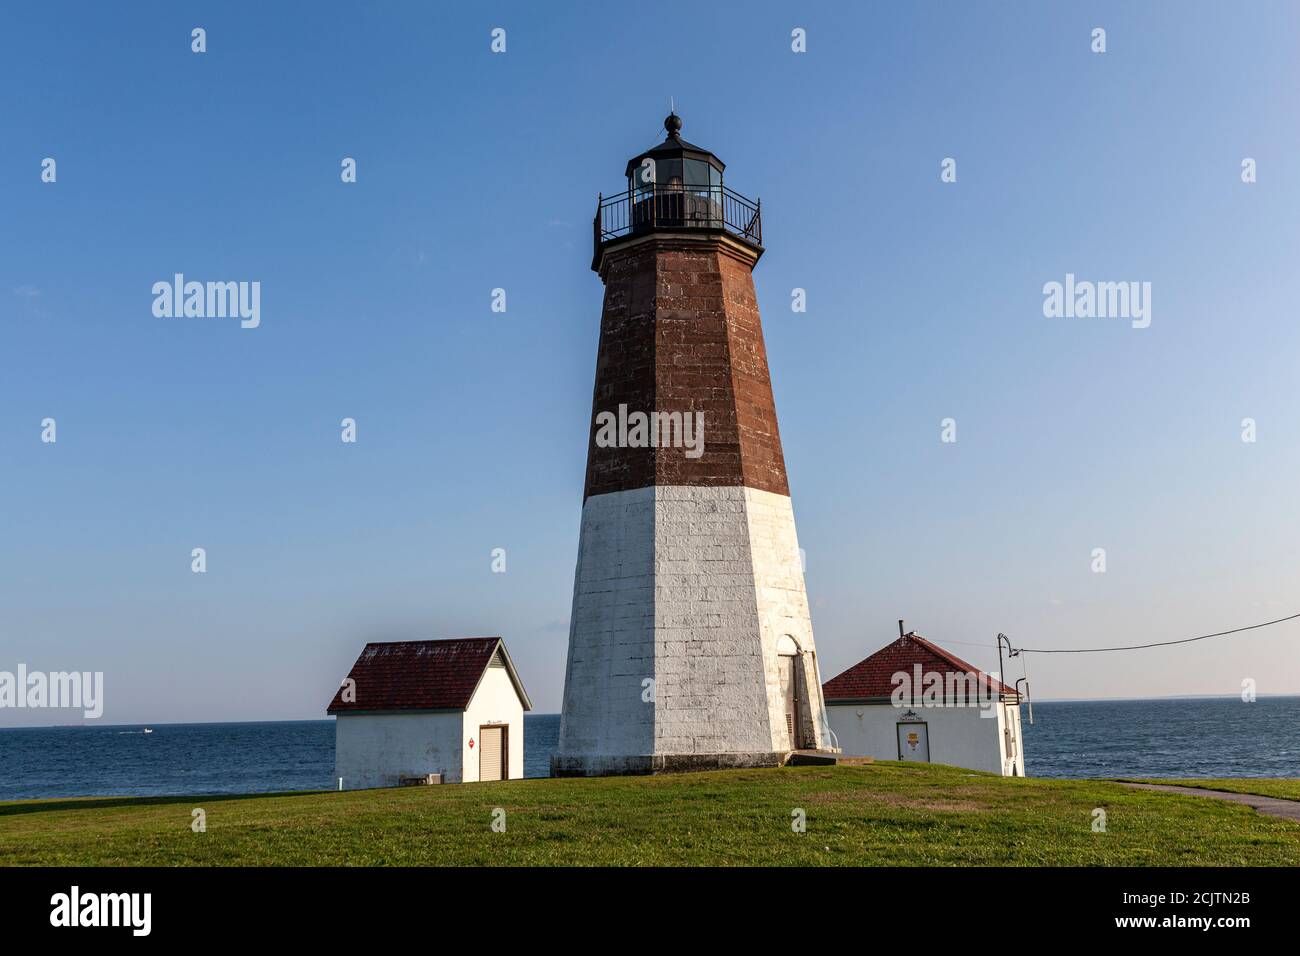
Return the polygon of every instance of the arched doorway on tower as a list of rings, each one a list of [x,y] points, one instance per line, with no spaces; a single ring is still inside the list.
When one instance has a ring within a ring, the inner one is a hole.
[[[791,635],[782,635],[777,644],[779,682],[784,711],[784,720],[789,750],[797,750],[803,746],[804,734],[801,714],[806,682],[803,671],[803,655],[799,645]]]

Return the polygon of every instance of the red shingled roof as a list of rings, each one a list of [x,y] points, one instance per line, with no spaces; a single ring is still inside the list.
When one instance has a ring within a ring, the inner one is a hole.
[[[327,713],[358,711],[463,709],[467,707],[485,671],[498,648],[526,710],[531,709],[531,704],[499,636],[474,638],[368,643],[348,674],[355,683],[355,701],[343,701],[342,685],[328,706]]]
[[[944,674],[980,672],[977,668],[918,635],[908,633],[823,684],[823,695],[826,700],[856,700],[872,698],[890,698],[897,685],[893,678],[894,673],[905,672],[912,678],[915,664],[920,666],[923,675],[932,672]],[[996,693],[1016,696],[1016,690],[985,674],[980,676],[982,685]],[[923,688],[918,687],[916,693],[919,698]]]

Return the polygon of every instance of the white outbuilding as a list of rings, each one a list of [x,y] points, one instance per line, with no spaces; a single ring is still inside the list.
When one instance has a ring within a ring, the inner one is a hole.
[[[377,788],[417,783],[457,783],[521,778],[524,774],[524,711],[531,710],[531,702],[500,637],[368,643],[327,709],[336,719],[336,775],[343,789]]]
[[[869,756],[877,759],[941,763],[1008,776],[1025,775],[1020,717],[1020,697],[1017,691],[920,636],[909,632],[822,685],[829,723],[845,755]]]

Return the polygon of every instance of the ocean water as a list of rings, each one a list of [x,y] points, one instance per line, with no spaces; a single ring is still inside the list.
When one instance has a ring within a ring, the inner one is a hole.
[[[1022,706],[1026,774],[1043,777],[1103,777],[1126,776],[1181,777],[1300,777],[1300,697],[1262,697],[1248,704],[1237,698],[1191,698],[1150,700],[1055,702],[1034,705],[1035,725],[1028,725],[1028,708]]]
[[[180,724],[154,724],[146,736],[141,725],[0,729],[0,800],[59,797],[123,795],[146,796],[333,789],[336,785],[334,774],[334,723],[332,719],[302,721]],[[525,776],[549,776],[549,758],[558,741],[559,715],[525,715]]]
[[[288,722],[153,725],[154,732],[145,736],[139,726],[0,729],[0,800],[97,795],[171,795],[333,789],[333,720]],[[1247,776],[1300,777],[1300,697],[1270,697],[1246,704],[1237,699],[1204,698],[1143,701],[1054,702],[1035,704],[1033,727],[1024,710],[1026,767],[1030,777],[1164,776],[1191,777]],[[559,729],[559,715],[525,715],[525,776],[547,776]]]

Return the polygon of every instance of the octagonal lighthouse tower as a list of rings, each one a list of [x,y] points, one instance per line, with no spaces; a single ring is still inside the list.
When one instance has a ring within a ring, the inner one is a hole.
[[[778,765],[795,749],[826,749],[827,726],[801,562],[751,269],[762,255],[760,207],[724,186],[722,160],[680,138],[681,120],[674,114],[665,119],[666,140],[627,163],[627,188],[597,202],[593,267],[605,284],[561,726],[551,772],[558,777]]]

